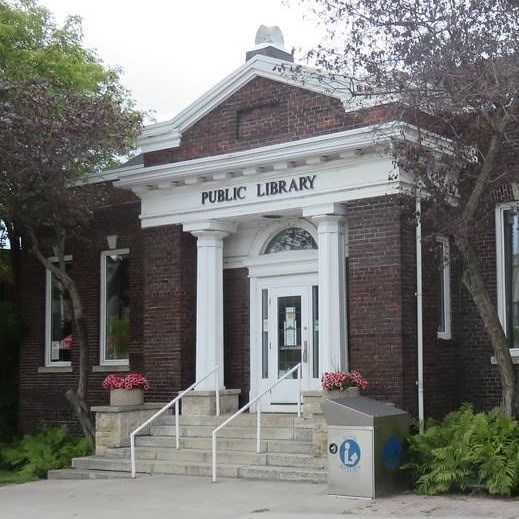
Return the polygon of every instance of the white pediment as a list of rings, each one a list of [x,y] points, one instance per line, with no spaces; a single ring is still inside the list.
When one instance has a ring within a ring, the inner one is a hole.
[[[288,66],[292,64],[259,54],[252,58],[195,101],[171,120],[150,125],[145,128],[137,143],[143,153],[180,146],[182,133],[206,115],[216,107],[256,77],[261,77],[308,90],[339,99],[344,104],[351,101],[351,95],[338,85],[320,81],[309,72],[304,75],[304,80],[296,78],[288,71],[282,72],[277,68],[284,64]]]

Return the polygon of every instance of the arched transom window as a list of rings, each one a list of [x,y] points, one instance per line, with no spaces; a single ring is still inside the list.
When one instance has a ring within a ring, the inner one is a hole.
[[[318,247],[312,235],[307,231],[301,228],[292,227],[279,232],[268,244],[265,250],[264,254],[268,254],[287,251],[306,250],[316,250]]]

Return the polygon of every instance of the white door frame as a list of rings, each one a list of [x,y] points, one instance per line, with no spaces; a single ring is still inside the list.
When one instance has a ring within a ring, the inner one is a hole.
[[[314,264],[314,272],[309,272],[267,276],[250,278],[250,399],[254,398],[259,393],[262,367],[262,289],[302,288],[318,285],[317,257]],[[295,411],[296,405],[269,405],[267,395],[262,403],[262,410],[280,412]],[[303,378],[303,389],[310,389],[312,377]],[[312,337],[311,330],[308,330],[309,341]],[[256,408],[253,405],[251,411],[255,412]],[[311,299],[309,302],[311,307]]]

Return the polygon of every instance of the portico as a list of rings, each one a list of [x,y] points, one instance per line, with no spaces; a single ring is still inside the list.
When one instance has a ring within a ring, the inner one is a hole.
[[[303,389],[320,389],[319,378],[325,370],[348,369],[347,319],[346,311],[347,291],[345,269],[347,254],[348,200],[395,192],[399,183],[388,180],[387,172],[392,168],[390,156],[377,153],[369,129],[363,128],[277,146],[148,168],[145,176],[138,173],[121,178],[120,185],[133,189],[142,199],[142,227],[180,223],[184,232],[190,233],[197,238],[196,335],[196,376],[199,380],[215,366],[219,366],[218,386],[225,390],[224,319],[225,312],[223,276],[224,269],[245,268],[249,279],[249,320],[250,394],[254,396],[299,362],[303,365]],[[273,392],[266,406],[267,410],[291,410],[298,397],[294,382],[288,381]],[[209,378],[197,388],[206,392],[214,389],[215,381]]]

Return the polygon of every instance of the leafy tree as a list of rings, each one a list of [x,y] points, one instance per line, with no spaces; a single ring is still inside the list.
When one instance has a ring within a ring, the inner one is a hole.
[[[509,346],[494,303],[482,278],[479,258],[475,247],[481,220],[492,204],[492,194],[519,181],[519,174],[514,164],[506,166],[502,158],[514,153],[517,145],[517,121],[519,101],[519,4],[511,0],[394,0],[387,2],[376,0],[299,0],[314,14],[325,29],[326,40],[309,54],[310,61],[321,69],[320,80],[329,82],[331,88],[342,88],[351,94],[352,101],[361,104],[387,104],[386,120],[410,122],[420,128],[412,140],[403,135],[394,147],[396,161],[401,170],[414,173],[415,193],[430,201],[420,217],[432,223],[435,230],[451,236],[460,260],[463,284],[470,294],[485,326],[497,361],[502,387],[501,409],[509,415],[518,410],[519,402],[518,378],[510,355]],[[297,74],[309,73],[298,67]]]
[[[0,99],[0,213],[6,222],[15,256],[20,245],[19,234],[24,236],[23,244],[54,275],[61,289],[67,292],[71,298],[79,351],[79,373],[77,390],[69,389],[66,394],[86,436],[92,441],[94,432],[86,399],[88,376],[88,335],[76,282],[65,270],[65,248],[68,240],[79,237],[92,217],[95,204],[101,202],[105,194],[100,185],[88,184],[89,176],[109,165],[114,157],[128,152],[140,130],[142,115],[135,110],[127,92],[120,85],[117,71],[106,67],[94,53],[83,48],[80,20],[71,17],[62,28],[55,25],[49,12],[32,1],[23,0],[18,2],[0,2]],[[57,257],[57,264],[48,260],[48,253],[52,249]]]

